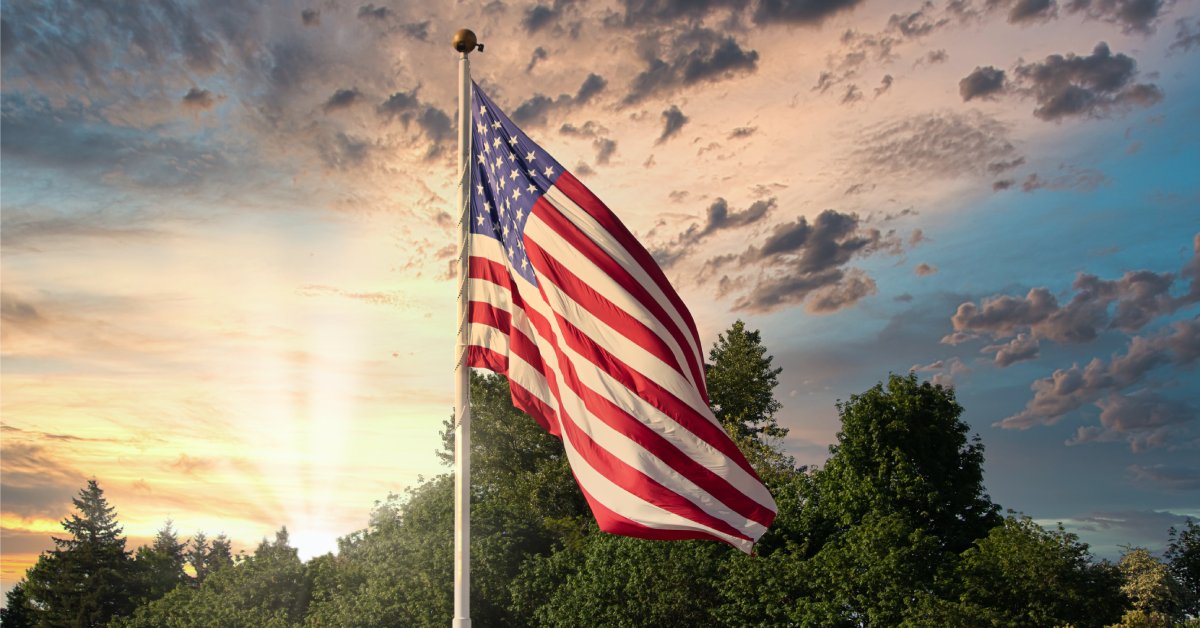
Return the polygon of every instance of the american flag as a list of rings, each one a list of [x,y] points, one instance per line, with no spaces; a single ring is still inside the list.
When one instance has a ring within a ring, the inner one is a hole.
[[[469,321],[468,364],[508,376],[514,404],[563,442],[573,473],[603,531],[648,539],[716,539],[748,552],[774,519],[777,507],[769,492],[708,407],[701,346],[692,317],[649,254],[598,198],[508,119],[477,85],[473,85],[472,176],[468,274]]]

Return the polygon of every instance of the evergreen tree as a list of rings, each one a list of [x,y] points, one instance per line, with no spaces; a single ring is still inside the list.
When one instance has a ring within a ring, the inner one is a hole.
[[[784,437],[788,431],[778,425],[775,414],[782,406],[774,396],[781,368],[772,366],[772,356],[768,355],[758,330],[747,330],[743,321],[737,320],[725,333],[720,334],[709,353],[709,362],[706,366],[706,382],[712,409],[727,431],[738,440],[748,437],[760,440]]]
[[[138,548],[133,562],[141,580],[140,599],[148,601],[160,598],[180,584],[187,582],[189,578],[184,570],[186,560],[184,550],[187,544],[180,541],[169,519],[157,533],[152,545]]]
[[[210,571],[209,564],[209,557],[211,550],[207,536],[203,531],[198,531],[193,537],[190,545],[185,552],[185,558],[186,562],[192,569],[194,574],[193,579],[193,583],[198,586],[206,579]]]
[[[96,481],[92,479],[73,501],[77,511],[62,522],[64,529],[72,535],[68,538],[53,538],[56,549],[43,554],[27,574],[25,593],[38,614],[40,623],[57,626],[100,626],[115,617],[129,613],[133,609],[136,582],[129,553],[125,550],[126,540],[117,521],[115,509],[109,505]]]
[[[36,611],[30,605],[25,592],[26,584],[23,580],[7,592],[5,607],[0,609],[0,626],[7,628],[23,628],[35,626],[37,619]]]

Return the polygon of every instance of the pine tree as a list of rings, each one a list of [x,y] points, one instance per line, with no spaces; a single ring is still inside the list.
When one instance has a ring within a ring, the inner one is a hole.
[[[57,626],[100,626],[115,617],[127,614],[133,610],[136,580],[129,554],[125,549],[126,542],[116,518],[115,509],[109,505],[96,481],[91,479],[73,502],[77,511],[62,522],[63,528],[72,535],[68,538],[52,538],[57,548],[43,554],[28,573],[26,595],[39,614],[39,623]]]
[[[158,532],[152,545],[140,547],[136,554],[134,562],[141,579],[140,599],[148,601],[160,598],[180,584],[188,581],[188,577],[184,570],[186,559],[184,551],[188,543],[180,541],[169,519]]]
[[[787,430],[779,426],[774,415],[782,406],[773,396],[782,368],[772,367],[772,356],[767,354],[759,331],[746,329],[744,322],[738,320],[724,333],[719,335],[709,354],[709,362],[706,366],[706,377],[711,406],[717,417],[735,439],[749,437],[760,441],[766,438],[779,438],[787,434]]]

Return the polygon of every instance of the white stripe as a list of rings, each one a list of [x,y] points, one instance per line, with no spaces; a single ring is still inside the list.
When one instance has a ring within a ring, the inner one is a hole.
[[[583,402],[560,377],[558,388],[560,400],[559,420],[568,415],[583,432],[592,436],[607,454],[645,473],[672,491],[688,500],[702,510],[756,539],[766,530],[761,525],[734,511],[677,472],[650,452],[614,430],[599,419],[591,419],[592,415]],[[581,380],[599,380],[602,370],[560,342],[558,347],[572,363]],[[698,462],[724,477],[730,474],[721,472],[731,469],[745,475],[740,466],[720,452],[709,448],[711,455],[701,457]],[[622,400],[636,395],[613,379],[614,387],[587,388],[622,407]],[[546,368],[561,374],[557,355],[549,340],[539,338],[538,342]],[[526,305],[551,320],[552,326],[560,337],[563,332],[554,319],[548,316],[546,303],[535,299]],[[697,441],[702,441],[682,429],[668,429],[663,435],[677,446],[685,433]],[[761,503],[754,495],[765,491],[762,484],[748,477],[756,489],[750,498]],[[680,426],[667,417],[658,427],[666,426],[666,420],[675,428]],[[772,511],[776,509],[768,494],[766,498]],[[613,507],[614,512],[625,513]]]
[[[525,235],[580,279],[584,284],[598,293],[631,317],[641,322],[670,349],[674,359],[674,365],[687,379],[691,387],[699,388],[690,366],[677,340],[658,318],[649,312],[644,305],[606,272],[596,265],[571,244],[563,239],[535,213],[527,222]],[[685,330],[681,330],[686,339],[690,334]]]
[[[609,236],[607,231],[586,212],[556,186],[551,186],[543,196],[546,200],[602,248],[611,257],[615,260],[641,284],[643,285],[672,319],[688,343],[692,354],[696,356],[699,365],[703,366],[703,355],[682,313],[679,312],[641,265],[620,243],[616,238]]]

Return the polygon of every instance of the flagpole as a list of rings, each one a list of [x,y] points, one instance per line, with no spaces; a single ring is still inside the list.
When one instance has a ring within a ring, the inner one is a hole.
[[[466,353],[469,337],[468,302],[468,267],[470,218],[469,205],[471,181],[470,157],[471,129],[471,85],[468,55],[477,47],[482,50],[473,32],[463,28],[454,35],[452,45],[460,54],[458,74],[459,82],[458,140],[459,144],[459,188],[458,193],[460,236],[458,264],[458,325],[455,352],[455,467],[454,598],[453,628],[471,628],[470,612],[470,373]]]

